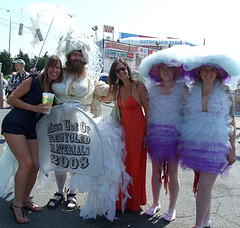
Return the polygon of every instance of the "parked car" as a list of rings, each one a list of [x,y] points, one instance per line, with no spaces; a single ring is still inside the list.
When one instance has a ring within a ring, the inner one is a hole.
[[[100,78],[98,79],[102,81],[103,81],[108,84],[107,80],[108,78],[108,73],[99,73]]]
[[[108,84],[107,80],[108,78],[108,73],[104,72],[106,73],[99,73],[100,79],[99,77],[99,81],[103,81]],[[114,100],[106,102],[103,103],[107,104],[111,104],[115,99]]]

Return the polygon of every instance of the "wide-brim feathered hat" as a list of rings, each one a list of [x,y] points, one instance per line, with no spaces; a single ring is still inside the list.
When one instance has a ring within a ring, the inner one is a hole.
[[[187,48],[184,44],[183,46],[174,46],[170,48],[159,51],[152,54],[145,58],[140,65],[139,70],[140,75],[144,77],[148,77],[154,82],[162,82],[159,71],[159,68],[161,64],[165,64],[169,67],[175,67],[175,71],[174,78],[177,80],[181,79],[184,75],[184,72],[182,67],[183,61],[182,63],[181,53]]]
[[[67,58],[72,52],[76,50],[81,51],[81,54],[82,52],[84,59],[85,64],[86,62],[86,70],[88,74],[90,74],[95,77],[101,72],[103,66],[103,62],[102,55],[99,49],[99,48],[88,35],[84,34],[77,35],[73,35],[73,32],[69,31],[66,35],[66,36],[61,38],[58,44],[58,46],[56,50],[56,55],[58,55],[61,59],[63,66],[65,65]]]
[[[240,76],[240,62],[234,53],[232,53],[227,50],[223,50],[223,48],[210,47],[206,46],[195,46],[189,48],[187,53],[186,51],[182,56],[183,60],[183,68],[185,72],[185,76],[190,78],[191,80],[195,81],[199,75],[200,71],[200,67],[208,65],[209,66],[214,66],[217,70],[217,75],[222,82],[230,86],[235,87],[235,84],[238,80]]]

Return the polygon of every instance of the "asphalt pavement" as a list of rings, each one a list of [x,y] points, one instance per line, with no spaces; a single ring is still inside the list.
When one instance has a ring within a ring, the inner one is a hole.
[[[30,221],[28,224],[20,225],[26,228],[32,227],[39,228],[63,228],[61,227],[74,228],[80,227],[87,228],[114,227],[119,228],[154,227],[183,228],[191,228],[195,221],[195,199],[192,192],[193,178],[193,171],[183,171],[179,167],[179,174],[181,186],[176,208],[177,214],[176,220],[170,223],[164,221],[163,218],[168,208],[169,199],[169,195],[166,195],[163,188],[160,195],[160,201],[162,206],[161,210],[152,217],[146,216],[145,211],[152,204],[151,181],[151,163],[148,159],[147,166],[146,182],[147,194],[147,205],[142,206],[140,211],[134,212],[128,210],[123,214],[117,211],[115,220],[112,222],[108,221],[104,216],[99,216],[95,219],[84,220],[79,216],[81,205],[84,205],[85,194],[77,194],[78,208],[72,211],[65,210],[65,203],[61,204],[57,209],[48,209],[46,205],[48,201],[53,195],[56,190],[56,183],[54,182],[50,188],[44,188],[40,189],[35,187],[32,192],[32,200],[37,204],[43,207],[43,212],[31,212],[26,210],[26,214]],[[229,177],[224,178],[218,177],[213,190],[211,212],[212,228],[240,228],[240,218],[239,214],[240,210],[240,155],[238,151],[237,161],[231,169]],[[0,228],[8,228],[20,227],[15,222],[12,213],[8,207],[12,204],[4,199],[0,199]],[[237,138],[240,138],[240,117],[236,116],[237,134]],[[9,109],[4,108],[0,110],[0,124]],[[104,114],[108,115],[112,105],[103,105]],[[1,155],[4,138],[0,135],[0,153]]]

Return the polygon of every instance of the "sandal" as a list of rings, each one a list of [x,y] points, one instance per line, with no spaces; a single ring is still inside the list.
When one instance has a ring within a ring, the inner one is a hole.
[[[165,216],[164,215],[164,220],[170,222],[176,219],[176,210],[175,209],[173,210],[168,210]]]
[[[71,210],[75,209],[77,206],[76,196],[75,198],[76,194],[67,194],[67,202],[66,209]]]
[[[158,212],[161,208],[161,205],[159,204],[155,206],[152,206],[146,210],[146,215],[151,216],[152,216]]]
[[[25,208],[29,210],[37,212],[41,212],[42,210],[42,208],[40,206],[36,205],[34,205],[30,200],[26,202],[23,202],[23,208]]]
[[[28,223],[29,221],[26,216],[25,217],[24,211],[22,207],[18,207],[13,204],[11,204],[10,208],[13,212],[13,214],[15,218],[16,223],[23,224]],[[15,210],[19,210],[19,209],[21,210],[22,218],[22,219],[17,218],[18,216],[18,215]]]
[[[51,198],[48,203],[47,206],[49,209],[53,209],[59,206],[60,203],[65,200],[65,198],[63,194],[57,192],[57,193],[54,194],[54,198]]]
[[[206,228],[210,228],[211,226],[211,219],[204,219],[203,224],[203,226],[201,227]]]

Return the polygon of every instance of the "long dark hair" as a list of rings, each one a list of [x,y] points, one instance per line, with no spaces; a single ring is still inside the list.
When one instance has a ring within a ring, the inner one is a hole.
[[[129,65],[128,64],[124,59],[120,58],[118,59],[116,59],[112,64],[109,73],[108,80],[108,84],[112,87],[114,92],[116,93],[117,89],[121,87],[123,84],[123,83],[120,79],[116,84],[116,81],[118,78],[115,72],[116,68],[115,70],[117,64],[121,63],[127,68],[130,82],[137,82],[137,81],[133,76],[132,72]]]
[[[50,56],[47,60],[45,64],[44,71],[39,76],[39,80],[41,88],[44,90],[45,87],[47,83],[47,77],[48,77],[47,73],[49,68],[53,66],[56,66],[59,61],[60,65],[60,74],[54,82],[61,82],[63,79],[63,73],[62,64],[60,58],[57,56]]]

